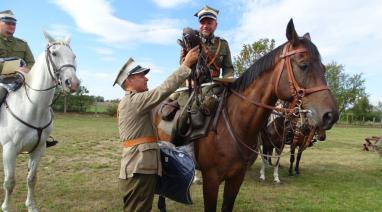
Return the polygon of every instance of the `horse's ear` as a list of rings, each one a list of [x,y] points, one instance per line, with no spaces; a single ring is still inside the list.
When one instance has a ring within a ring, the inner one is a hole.
[[[310,34],[309,33],[305,33],[303,37],[309,40],[311,40]]]
[[[65,37],[64,42],[69,45],[71,41],[71,39],[69,35]]]
[[[48,32],[44,31],[44,35],[48,43],[52,43],[56,41],[55,40],[51,35],[50,36]]]
[[[286,36],[289,42],[294,46],[298,44],[299,40],[297,33],[295,30],[294,23],[293,24],[293,19],[290,19],[290,20],[287,26],[286,32]]]

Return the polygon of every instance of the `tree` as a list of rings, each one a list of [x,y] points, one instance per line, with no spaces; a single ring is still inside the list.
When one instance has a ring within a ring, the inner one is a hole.
[[[335,62],[332,62],[326,65],[326,71],[325,75],[328,85],[331,90],[337,101],[337,106],[340,113],[344,112],[347,109],[351,108],[355,103],[363,98],[367,97],[365,90],[365,86],[364,85],[365,81],[362,77],[362,74],[356,74],[352,76],[348,75],[349,74],[344,73],[344,66],[340,65]]]
[[[253,64],[260,58],[267,54],[269,52],[273,50],[275,46],[275,40],[266,38],[265,39],[261,39],[258,41],[256,41],[252,44],[244,44],[240,53],[237,57],[234,57],[234,64],[235,75],[238,76],[240,75]]]
[[[95,101],[96,97],[88,95],[89,91],[88,90],[85,86],[80,86],[80,88],[73,94],[66,94],[62,96],[59,97],[53,107],[55,109],[54,110],[67,112],[86,112],[86,111],[89,107],[95,103]]]

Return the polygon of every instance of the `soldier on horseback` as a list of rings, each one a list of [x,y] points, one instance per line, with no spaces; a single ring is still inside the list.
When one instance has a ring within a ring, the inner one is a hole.
[[[25,79],[24,75],[27,74],[34,64],[35,62],[33,55],[29,47],[27,42],[19,38],[13,36],[15,32],[17,19],[11,10],[0,11],[0,107],[6,98],[9,92],[13,92],[20,88],[23,84]],[[46,143],[48,147],[53,146],[57,144],[57,141],[54,140],[50,140]]]

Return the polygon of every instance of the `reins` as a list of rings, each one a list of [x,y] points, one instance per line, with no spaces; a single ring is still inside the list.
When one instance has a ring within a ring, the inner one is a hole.
[[[283,49],[282,55],[280,56],[281,62],[280,69],[276,71],[276,75],[275,92],[277,97],[279,97],[278,91],[278,87],[283,70],[285,70],[285,65],[287,71],[289,88],[291,92],[292,97],[291,106],[287,108],[278,108],[274,106],[265,104],[260,102],[254,101],[243,95],[231,88],[230,89],[231,93],[247,102],[259,107],[278,112],[288,117],[300,117],[302,121],[302,115],[310,112],[311,111],[302,109],[302,98],[307,95],[320,91],[329,90],[329,88],[325,85],[321,85],[316,87],[310,88],[302,88],[299,84],[295,78],[292,67],[291,62],[291,56],[295,54],[300,53],[308,52],[307,48],[301,48],[293,50],[290,50],[292,44],[286,43]],[[234,131],[231,123],[229,117],[226,107],[225,106],[222,110],[224,120],[228,131],[232,138],[238,143],[245,147],[249,150],[257,154],[263,154],[258,150],[259,146],[257,144],[257,150],[251,147],[247,144],[238,138]],[[304,150],[307,146],[307,142],[308,138],[312,139],[316,130],[309,130],[312,131],[309,135],[305,140],[303,144]],[[298,138],[295,132],[293,140],[299,139]],[[245,155],[241,154],[243,157]]]
[[[26,95],[29,101],[33,104],[35,104],[30,98],[28,93],[27,88],[34,91],[39,92],[49,91],[56,88],[57,86],[61,84],[60,80],[58,78],[61,70],[66,67],[72,68],[76,71],[76,67],[72,64],[65,64],[57,68],[57,66],[54,62],[51,55],[50,47],[57,45],[64,45],[70,47],[69,45],[63,42],[54,42],[47,45],[45,57],[47,65],[48,72],[54,83],[54,85],[47,88],[41,89],[37,89],[33,88],[26,82],[24,82],[24,87]],[[37,143],[34,146],[31,151],[27,152],[23,152],[23,154],[29,154],[33,152],[39,145],[41,141],[41,138],[43,130],[50,126],[53,121],[53,116],[52,104],[57,100],[60,95],[60,92],[52,101],[49,105],[49,109],[51,116],[50,120],[45,126],[39,127],[34,126],[23,120],[14,113],[11,109],[6,100],[5,103],[5,107],[10,114],[18,121],[28,127],[33,129],[37,131],[38,139]]]

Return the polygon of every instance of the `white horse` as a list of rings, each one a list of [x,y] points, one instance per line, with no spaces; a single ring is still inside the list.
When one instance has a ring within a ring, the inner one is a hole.
[[[0,141],[3,147],[4,183],[5,197],[2,207],[2,211],[11,211],[10,205],[11,195],[15,185],[15,168],[17,155],[21,153],[28,153],[29,157],[27,182],[28,190],[27,198],[25,204],[29,211],[37,211],[34,195],[34,189],[37,177],[36,173],[39,162],[46,149],[46,141],[52,129],[52,120],[53,116],[51,106],[54,96],[56,86],[61,85],[64,91],[73,92],[77,90],[79,86],[79,81],[76,75],[76,71],[75,56],[69,45],[71,39],[68,37],[61,41],[57,41],[48,34],[44,33],[48,43],[45,51],[37,58],[36,62],[28,74],[25,75],[25,83],[23,87],[10,94],[0,109]]]

